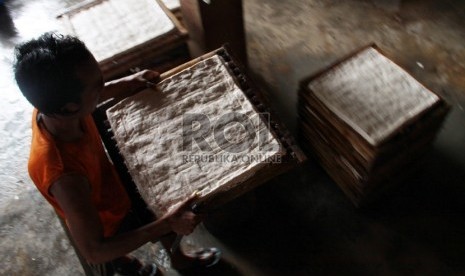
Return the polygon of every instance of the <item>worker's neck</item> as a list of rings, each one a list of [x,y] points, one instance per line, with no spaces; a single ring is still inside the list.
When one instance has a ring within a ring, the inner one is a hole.
[[[42,118],[41,118],[46,129],[52,136],[59,140],[67,142],[73,142],[77,141],[82,138],[84,133],[81,124],[81,117],[66,117],[62,116],[56,117],[52,116],[42,115]]]

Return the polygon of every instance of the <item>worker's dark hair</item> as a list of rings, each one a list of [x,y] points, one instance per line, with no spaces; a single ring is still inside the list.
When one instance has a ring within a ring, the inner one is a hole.
[[[38,38],[25,42],[15,47],[15,59],[14,69],[16,81],[22,93],[31,104],[41,112],[48,115],[59,114],[68,114],[63,109],[64,105],[68,103],[80,103],[84,85],[76,76],[77,66],[93,58],[93,57],[82,41],[75,37],[52,33],[45,33]]]

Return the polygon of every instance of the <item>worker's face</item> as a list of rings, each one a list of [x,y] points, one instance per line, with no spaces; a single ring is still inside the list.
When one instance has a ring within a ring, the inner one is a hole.
[[[103,76],[96,60],[93,57],[92,59],[78,66],[77,71],[77,76],[83,85],[83,91],[81,95],[81,102],[78,108],[79,110],[79,116],[86,116],[92,113],[95,109],[104,86]]]

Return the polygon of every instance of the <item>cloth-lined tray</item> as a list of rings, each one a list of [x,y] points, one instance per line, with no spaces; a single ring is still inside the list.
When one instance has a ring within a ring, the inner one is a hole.
[[[138,65],[141,60],[148,60],[158,55],[162,52],[174,48],[187,40],[187,32],[168,8],[160,0],[96,0],[86,2],[63,13],[58,16],[63,26],[65,32],[79,37],[94,55],[99,63],[107,79]]]
[[[299,106],[300,126],[303,139],[329,174],[357,206],[376,190],[380,190],[397,181],[398,170],[407,165],[424,151],[427,146],[434,138],[447,113],[448,106],[440,97],[426,88],[400,67],[385,56],[373,45],[362,49],[302,82],[299,94]]]
[[[143,91],[108,107],[104,108],[120,153],[139,192],[156,215],[160,216],[196,192],[200,195],[198,205],[207,210],[211,209],[244,193],[269,179],[306,159],[292,140],[269,115],[245,76],[232,60],[225,50],[221,49],[186,64],[164,75],[162,80],[154,89]],[[211,128],[205,133],[195,131],[195,126],[198,122],[209,124]],[[197,138],[204,140],[207,146],[197,143]],[[184,147],[186,142],[192,142],[188,147]],[[194,135],[200,133],[202,137]]]

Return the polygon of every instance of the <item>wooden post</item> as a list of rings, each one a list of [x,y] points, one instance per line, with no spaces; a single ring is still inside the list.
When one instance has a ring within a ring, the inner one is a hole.
[[[189,39],[188,43],[190,51],[192,57],[197,57],[205,53],[218,48],[227,43],[234,57],[247,68],[247,58],[243,17],[242,0],[181,0],[181,10],[184,22],[189,33]]]

